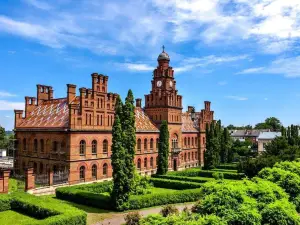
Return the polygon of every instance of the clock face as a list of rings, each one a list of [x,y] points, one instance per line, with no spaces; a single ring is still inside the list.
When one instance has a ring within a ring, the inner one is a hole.
[[[157,81],[157,87],[161,87],[162,85],[162,81]]]
[[[173,82],[171,80],[169,83],[170,87],[174,86],[173,85]]]

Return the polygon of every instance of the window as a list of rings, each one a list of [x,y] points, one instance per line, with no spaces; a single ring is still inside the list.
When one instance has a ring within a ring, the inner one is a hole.
[[[105,139],[103,142],[103,154],[108,154],[108,141]]]
[[[137,166],[138,169],[141,170],[141,159],[138,159]]]
[[[195,160],[197,160],[197,152],[195,152]]]
[[[141,151],[141,139],[138,139],[137,144],[137,151]]]
[[[55,140],[52,144],[52,151],[55,152],[58,150],[58,142],[56,141]]]
[[[98,141],[94,140],[92,142],[92,154],[97,154],[97,142]]]
[[[156,142],[156,151],[158,151],[159,147],[159,139],[157,137]]]
[[[100,119],[100,126],[102,126],[103,122],[103,118],[101,114]]]
[[[187,159],[187,156],[185,152],[184,156],[184,160],[186,163]]]
[[[144,168],[147,168],[147,158],[144,158]]]
[[[101,124],[99,122],[99,115],[97,115],[97,125]]]
[[[38,143],[37,139],[34,139],[34,152],[37,152],[38,150]]]
[[[97,166],[95,163],[92,167],[92,178],[98,179],[97,178]]]
[[[38,163],[34,162],[33,171],[34,174],[38,173],[37,172],[37,164]]]
[[[107,164],[106,162],[103,166],[103,176],[107,176],[108,173],[107,172],[108,167]]]
[[[153,168],[153,157],[151,157],[150,160],[150,167]]]
[[[60,151],[63,152],[65,152],[66,148],[66,144],[63,140],[61,143]]]
[[[178,146],[178,135],[176,134],[174,134],[174,136],[172,140],[172,148],[177,148]]]
[[[83,140],[81,140],[80,143],[80,155],[85,155],[86,147],[86,142]]]
[[[184,141],[184,146],[187,146],[187,138],[185,136]]]
[[[85,168],[86,167],[82,166],[80,168],[80,180],[84,180],[85,178]]]
[[[192,140],[191,145],[194,146],[194,137],[192,137],[191,142]]]
[[[43,163],[40,163],[39,173],[42,174],[43,172]]]
[[[44,152],[44,140],[42,138],[40,141],[40,148],[41,152]]]
[[[27,149],[27,143],[25,137],[23,140],[23,150],[26,151]]]
[[[144,152],[147,152],[147,146],[148,148],[147,140],[148,139],[144,139]]]
[[[188,161],[190,161],[190,151],[188,154]]]
[[[188,137],[188,145],[190,148],[190,137]]]
[[[192,160],[194,160],[194,152],[192,152]]]
[[[89,125],[92,125],[92,117],[90,113],[89,118]]]
[[[199,138],[195,137],[195,145],[197,148],[198,144],[198,139]]]
[[[151,137],[150,142],[150,151],[153,151],[153,143],[154,141]]]

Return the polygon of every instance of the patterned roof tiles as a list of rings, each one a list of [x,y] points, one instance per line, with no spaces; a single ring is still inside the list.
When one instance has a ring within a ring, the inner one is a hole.
[[[200,115],[199,113],[196,113],[196,117],[194,121],[192,121],[191,116],[191,114],[186,112],[187,113],[182,113],[182,132],[198,132],[199,127],[198,124],[199,124],[198,122]]]
[[[24,120],[18,127],[19,128],[64,128],[68,127],[68,123],[69,111],[67,101],[64,97],[64,99],[55,99],[50,101],[46,101],[44,102],[40,105],[35,108]]]
[[[144,111],[140,108],[136,107],[135,110],[135,119],[136,131],[141,132],[143,131],[148,132],[159,132],[159,130]]]

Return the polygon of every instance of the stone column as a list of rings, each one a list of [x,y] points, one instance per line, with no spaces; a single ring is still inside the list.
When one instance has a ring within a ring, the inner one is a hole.
[[[25,173],[25,191],[27,191],[35,188],[35,176],[33,171],[34,171],[32,167],[28,168],[26,168]]]

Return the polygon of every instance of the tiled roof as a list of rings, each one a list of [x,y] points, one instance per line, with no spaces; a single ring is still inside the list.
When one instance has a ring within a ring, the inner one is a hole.
[[[64,97],[64,99],[54,99],[49,101],[45,101],[30,113],[18,127],[19,128],[63,128],[68,127],[68,123],[69,111],[67,101]]]
[[[141,108],[137,107],[135,109],[135,119],[136,131],[143,132],[141,131],[152,132],[159,132],[159,130],[144,111]]]
[[[196,113],[196,117],[194,121],[191,120],[191,114],[186,112],[182,114],[182,132],[198,132],[199,127],[198,124],[199,124],[198,122],[200,114],[198,113]]]

